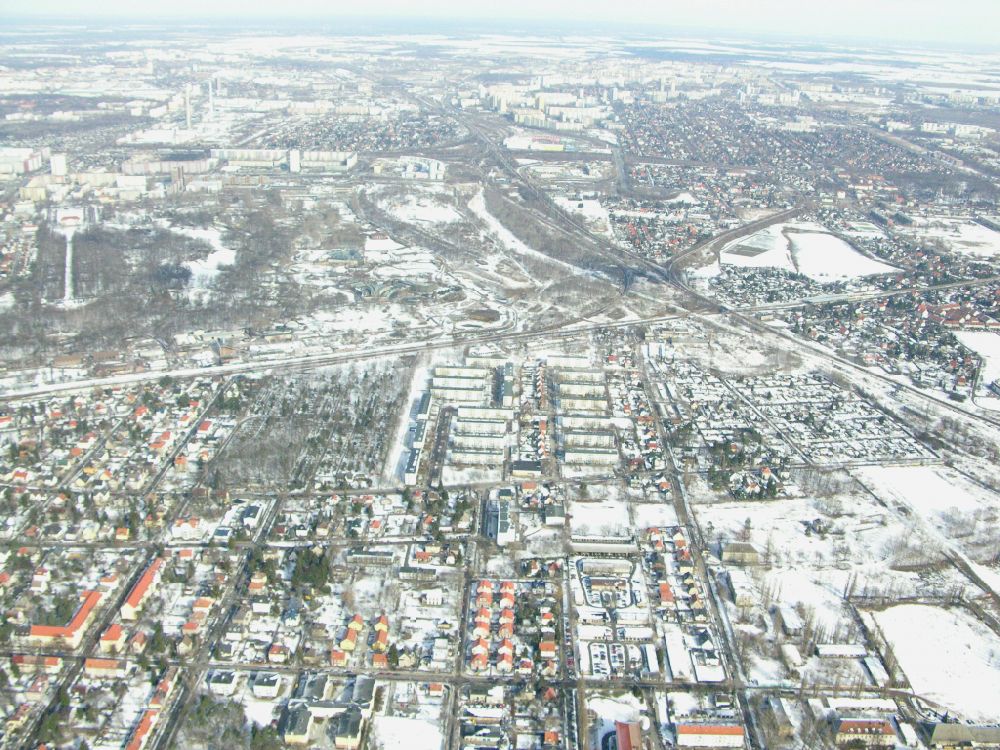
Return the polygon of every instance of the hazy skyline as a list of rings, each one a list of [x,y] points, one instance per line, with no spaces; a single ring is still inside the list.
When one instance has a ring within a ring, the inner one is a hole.
[[[887,42],[928,42],[955,45],[999,45],[996,32],[1000,25],[1000,4],[993,0],[956,0],[950,3],[928,0],[851,0],[822,4],[788,0],[708,0],[681,2],[645,0],[625,0],[612,4],[599,0],[551,0],[547,1],[509,0],[501,5],[472,4],[453,0],[438,0],[417,5],[407,0],[371,0],[363,4],[309,0],[293,0],[279,4],[259,1],[215,0],[209,3],[187,0],[155,5],[115,0],[108,0],[96,6],[68,0],[38,0],[29,5],[0,0],[0,10],[9,18],[58,18],[103,21],[114,19],[168,18],[177,20],[244,19],[333,20],[339,17],[423,21],[421,28],[426,31],[427,22],[448,22],[451,28],[464,21],[480,24],[493,21],[521,22],[535,20],[546,23],[564,25],[568,32],[582,25],[605,24],[642,26],[657,31],[707,31],[815,38],[881,39]]]

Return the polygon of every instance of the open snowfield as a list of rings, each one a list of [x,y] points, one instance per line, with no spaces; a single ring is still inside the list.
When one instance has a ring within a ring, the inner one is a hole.
[[[949,217],[914,218],[914,225],[910,227],[903,227],[900,231],[917,239],[942,241],[948,248],[955,252],[982,257],[994,257],[1000,254],[1000,233],[969,219]]]
[[[837,582],[820,580],[809,571],[794,569],[776,569],[768,572],[763,578],[762,584],[774,592],[774,601],[793,608],[800,607],[806,614],[807,619],[813,619],[817,625],[833,632],[839,624],[848,620],[849,616],[843,604],[842,589]]]
[[[633,505],[633,510],[635,525],[639,530],[653,527],[666,527],[679,525],[679,521],[673,505],[669,501],[661,503],[645,503]]]
[[[820,283],[828,283],[892,272],[897,269],[884,263],[868,258],[818,224],[798,222],[772,225],[746,238],[736,240],[724,247],[720,254],[720,262],[725,265],[760,268],[774,268],[801,274]]]
[[[372,237],[368,237],[365,242],[364,251],[366,259],[370,262],[377,262],[387,260],[394,257],[392,253],[405,247],[387,237],[378,238]]]
[[[608,212],[601,204],[599,200],[593,199],[572,199],[560,196],[554,198],[555,203],[562,209],[572,214],[582,217],[593,231],[613,238],[610,226],[610,220]]]
[[[672,198],[666,200],[665,202],[669,205],[676,205],[695,206],[700,205],[700,202],[692,193],[685,191]]]
[[[606,499],[598,502],[571,501],[568,506],[568,511],[572,533],[579,535],[622,534],[629,534],[629,522],[627,506],[623,502]]]
[[[819,231],[790,231],[786,233],[790,240],[792,256],[799,272],[816,281],[823,283],[893,272],[897,269],[884,263],[866,257],[858,252],[842,239],[828,233]]]
[[[392,252],[392,263],[374,268],[373,275],[379,278],[389,278],[393,277],[406,278],[417,276],[432,276],[436,274],[438,269],[434,256],[431,252],[425,249],[416,247],[398,249]]]
[[[446,224],[461,221],[462,217],[454,208],[435,194],[421,191],[412,193],[392,200],[379,201],[381,206],[396,218],[404,222],[422,224]]]
[[[874,617],[892,647],[902,669],[916,693],[942,704],[950,710],[972,720],[986,722],[1000,721],[1000,638],[987,627],[961,610],[909,604],[896,606],[882,612],[874,613]]]
[[[1000,378],[1000,333],[989,331],[960,331],[955,333],[962,345],[972,350],[982,358],[984,362],[983,370],[981,376],[981,384],[985,387]]]
[[[365,310],[357,309],[346,309],[334,314],[325,314],[316,316],[325,328],[340,330],[359,330],[368,331],[387,330],[390,325],[390,321],[381,311],[374,309]]]
[[[981,511],[997,513],[1000,509],[1000,496],[968,480],[954,470],[945,467],[923,466],[874,466],[856,469],[856,474],[883,499],[906,505],[939,529],[957,516],[971,516]]]
[[[388,750],[405,747],[409,750],[437,750],[442,746],[443,738],[440,728],[427,720],[393,716],[376,716],[373,721],[374,734],[376,741],[376,746]]]

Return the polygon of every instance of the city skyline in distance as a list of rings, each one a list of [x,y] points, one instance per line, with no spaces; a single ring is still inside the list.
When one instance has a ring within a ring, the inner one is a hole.
[[[768,37],[806,41],[878,41],[883,45],[929,44],[960,48],[998,48],[995,31],[1000,25],[1000,4],[982,0],[959,0],[948,4],[919,0],[908,2],[897,0],[845,0],[841,3],[820,5],[767,0],[751,4],[729,0],[710,0],[696,4],[627,0],[612,7],[597,0],[532,2],[513,0],[498,10],[495,6],[469,5],[447,0],[421,4],[417,13],[413,4],[399,0],[375,0],[362,6],[304,0],[280,4],[223,0],[206,5],[188,0],[153,6],[113,0],[94,7],[67,0],[42,0],[27,6],[3,0],[0,9],[9,21],[94,23],[119,22],[132,23],[155,19],[190,23],[225,21],[296,23],[307,20],[381,31],[388,25],[399,31],[450,33],[523,30],[536,23],[539,33],[581,33],[585,32],[667,34],[713,34]]]

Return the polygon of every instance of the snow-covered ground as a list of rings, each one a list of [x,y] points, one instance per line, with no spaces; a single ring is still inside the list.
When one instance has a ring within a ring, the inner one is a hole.
[[[932,606],[907,604],[896,606],[874,615],[914,691],[919,695],[943,704],[953,712],[975,721],[989,722],[1000,721],[1000,639],[986,626],[959,609],[945,609]]]
[[[374,268],[373,275],[380,278],[388,278],[392,277],[409,278],[416,276],[433,276],[437,274],[438,270],[433,254],[429,251],[422,248],[401,248],[392,253],[394,263]]]
[[[969,219],[952,217],[916,217],[912,226],[899,228],[901,232],[918,239],[929,240],[941,240],[951,251],[982,257],[994,257],[1000,254],[1000,233]]]
[[[907,505],[928,521],[936,528],[946,530],[948,524],[960,516],[973,517],[978,511],[1000,511],[1000,496],[968,480],[952,469],[932,466],[875,466],[856,469],[857,475],[882,498]]]
[[[411,414],[414,410],[414,405],[419,399],[422,392],[427,386],[431,369],[427,364],[419,367],[414,368],[405,402],[406,410],[399,420],[393,445],[388,452],[385,466],[382,475],[383,479],[392,482],[401,481],[410,449],[406,445],[406,439],[412,425]]]
[[[909,531],[910,540],[919,534],[925,538],[924,545],[935,545],[950,552],[978,571],[982,582],[995,593],[1000,593],[1000,575],[991,569],[976,563],[970,556],[982,557],[984,548],[992,557],[994,544],[994,530],[1000,507],[1000,496],[964,477],[954,470],[941,467],[872,467],[855,471],[856,477],[879,495],[913,513],[918,521]]]
[[[695,206],[700,204],[700,202],[691,192],[683,192],[672,198],[666,201],[664,203],[678,205]]]
[[[560,196],[553,199],[560,208],[572,214],[580,215],[591,229],[596,232],[612,238],[614,237],[610,224],[610,218],[608,212],[597,199],[572,199]]]
[[[898,270],[884,263],[868,258],[857,251],[843,240],[824,231],[788,231],[787,235],[790,241],[792,256],[799,272],[816,281],[822,283],[893,272]]]
[[[570,523],[573,533],[578,535],[625,534],[629,533],[629,524],[627,506],[622,502],[610,499],[606,499],[599,502],[571,501],[568,508]]]
[[[365,257],[368,262],[377,262],[387,260],[393,257],[392,252],[403,248],[403,246],[388,237],[369,237],[365,239],[364,249]]]
[[[222,240],[222,230],[216,227],[202,228],[176,226],[170,225],[170,232],[205,242],[212,247],[212,252],[203,259],[187,261],[183,264],[191,271],[190,290],[204,290],[209,288],[222,267],[234,265],[236,258],[235,251],[225,246]]]
[[[725,246],[720,254],[720,262],[725,265],[744,267],[770,267],[794,271],[788,242],[782,233],[783,225],[779,224],[767,227],[747,237],[735,241]]]
[[[455,208],[439,198],[433,193],[422,191],[420,193],[412,192],[397,199],[380,201],[381,206],[396,218],[404,222],[422,224],[446,224],[461,221],[462,217]]]
[[[561,266],[575,273],[579,273],[579,269],[569,264],[554,259],[526,245],[505,227],[488,210],[485,203],[485,199],[482,189],[468,202],[468,207],[486,226],[489,232],[508,250],[519,255],[533,256],[544,261]]]
[[[410,750],[437,750],[442,746],[443,736],[440,727],[427,720],[392,716],[376,716],[373,722],[374,735],[377,747],[387,750],[406,747]]]
[[[774,592],[775,601],[790,607],[801,607],[809,619],[814,618],[817,625],[832,633],[848,616],[843,603],[842,592],[834,581],[835,577],[829,577],[831,581],[822,581],[816,573],[798,569],[787,568],[772,570],[764,576],[762,584]]]
[[[746,238],[738,239],[726,245],[720,253],[720,262],[725,265],[761,268],[774,268],[802,274],[819,283],[829,283],[896,271],[894,267],[864,256],[840,238],[829,233],[821,224],[794,222],[769,226]]]
[[[602,739],[606,733],[614,732],[615,722],[633,722],[641,720],[642,705],[636,697],[630,694],[623,693],[614,697],[588,697],[586,703],[588,710],[593,711],[600,728],[596,728],[595,734]]]
[[[671,502],[667,501],[662,503],[645,503],[635,505],[633,510],[635,525],[639,530],[652,527],[666,527],[679,525],[679,521],[675,510]]]
[[[986,390],[992,382],[1000,380],[1000,333],[989,331],[960,331],[955,334],[962,345],[973,351],[983,359],[983,368],[980,379],[980,389],[977,395],[977,404],[985,408],[1000,410],[1000,398],[991,391]]]

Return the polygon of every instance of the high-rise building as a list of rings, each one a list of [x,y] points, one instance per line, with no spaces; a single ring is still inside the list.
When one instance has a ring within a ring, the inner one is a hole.
[[[50,171],[51,175],[61,177],[67,175],[67,161],[66,154],[60,154],[52,154],[50,158]]]

